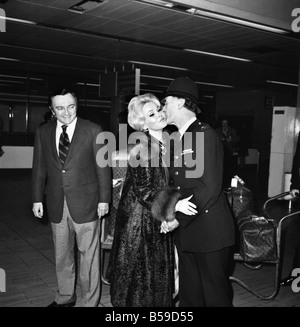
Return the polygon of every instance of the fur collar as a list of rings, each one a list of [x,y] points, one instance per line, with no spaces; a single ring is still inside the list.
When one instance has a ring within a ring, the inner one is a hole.
[[[177,191],[178,190],[169,186],[165,188],[158,191],[156,195],[152,204],[151,211],[152,216],[157,220],[162,221],[171,221],[175,219],[176,218],[175,209],[176,204],[181,198],[181,193]]]

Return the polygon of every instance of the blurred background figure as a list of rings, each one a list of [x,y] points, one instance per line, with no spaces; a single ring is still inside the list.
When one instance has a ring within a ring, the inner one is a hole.
[[[240,164],[240,168],[245,168],[246,160],[246,158],[249,154],[248,147],[249,149],[248,133],[247,126],[245,122],[243,122],[239,131],[239,135],[240,141],[239,139],[238,154]]]
[[[238,157],[238,147],[240,139],[235,129],[230,126],[227,117],[221,121],[221,126],[216,129],[216,130],[222,141],[224,150],[224,160],[223,183],[223,187],[229,187],[231,182],[231,178],[237,173]]]
[[[51,111],[47,111],[44,115],[43,117],[44,119],[43,123],[42,121],[40,125],[43,125],[49,122],[53,119],[55,119],[53,116],[52,112]]]

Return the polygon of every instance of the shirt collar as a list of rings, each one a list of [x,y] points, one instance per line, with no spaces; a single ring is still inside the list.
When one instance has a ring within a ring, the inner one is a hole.
[[[191,119],[179,129],[180,137],[181,139],[183,135],[191,124],[198,118],[196,117],[194,117]]]
[[[67,132],[71,130],[74,130],[76,125],[77,120],[77,116],[72,122],[73,123],[66,125],[68,126],[67,131]],[[61,127],[66,124],[61,123],[58,119],[57,121],[57,129],[61,130]]]

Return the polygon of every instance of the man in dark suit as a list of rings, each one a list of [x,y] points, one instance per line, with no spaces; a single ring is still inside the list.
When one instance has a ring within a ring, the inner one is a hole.
[[[179,305],[184,307],[188,306],[211,307],[215,306],[228,307],[232,306],[232,290],[229,278],[229,271],[233,253],[231,248],[234,243],[234,222],[222,190],[223,156],[223,147],[220,139],[214,129],[198,120],[195,115],[199,112],[198,104],[198,89],[196,84],[190,79],[186,77],[179,77],[170,84],[164,100],[164,111],[166,112],[168,124],[176,124],[182,140],[174,147],[174,163],[170,170],[170,176],[174,186],[179,190],[184,198],[192,195],[191,201],[197,206],[198,213],[194,215],[186,215],[176,211],[176,219],[168,223],[170,231],[175,229],[174,235],[179,257]],[[192,160],[196,161],[196,166],[191,165]],[[199,161],[196,157],[201,157],[204,162]]]
[[[33,206],[33,212],[36,217],[42,218],[44,213],[43,200],[45,194],[48,215],[51,223],[54,243],[58,289],[55,299],[49,306],[60,307],[67,307],[74,306],[76,302],[76,293],[75,286],[76,278],[74,248],[75,250],[75,238],[80,259],[79,268],[79,276],[83,306],[98,307],[100,299],[100,275],[99,246],[100,232],[99,219],[108,213],[111,196],[111,172],[109,167],[101,167],[97,153],[101,146],[96,140],[102,130],[100,126],[77,117],[77,98],[75,94],[64,89],[51,97],[51,109],[56,119],[37,128],[35,138],[32,178]]]

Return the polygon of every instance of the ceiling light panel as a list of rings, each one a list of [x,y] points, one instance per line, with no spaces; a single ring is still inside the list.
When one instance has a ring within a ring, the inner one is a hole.
[[[142,2],[143,2],[155,5],[161,6],[170,7],[170,8],[174,6],[173,4],[168,1],[158,0],[142,0]]]
[[[108,0],[99,0],[97,1],[82,1],[74,5],[68,9],[68,10],[73,12],[82,14],[82,13],[98,8],[99,6],[100,5],[107,1]]]
[[[275,81],[271,80],[267,80],[266,82],[274,84],[277,84],[289,86],[298,87],[298,84],[289,83],[287,82]]]
[[[182,49],[185,51],[197,53],[205,55],[213,56],[218,57],[234,60],[238,61],[251,62],[251,60],[243,58],[236,57],[230,56],[214,53],[202,51],[191,49]]]
[[[173,4],[169,1],[151,0],[153,1],[147,0],[137,0],[137,2],[146,3],[157,6],[162,7],[168,8],[168,7],[172,10],[192,15],[193,16],[198,16],[221,21],[253,28],[262,30],[274,33],[285,34],[289,33],[289,31],[258,23],[253,22],[246,20],[226,15],[191,7],[187,5],[179,5]]]

